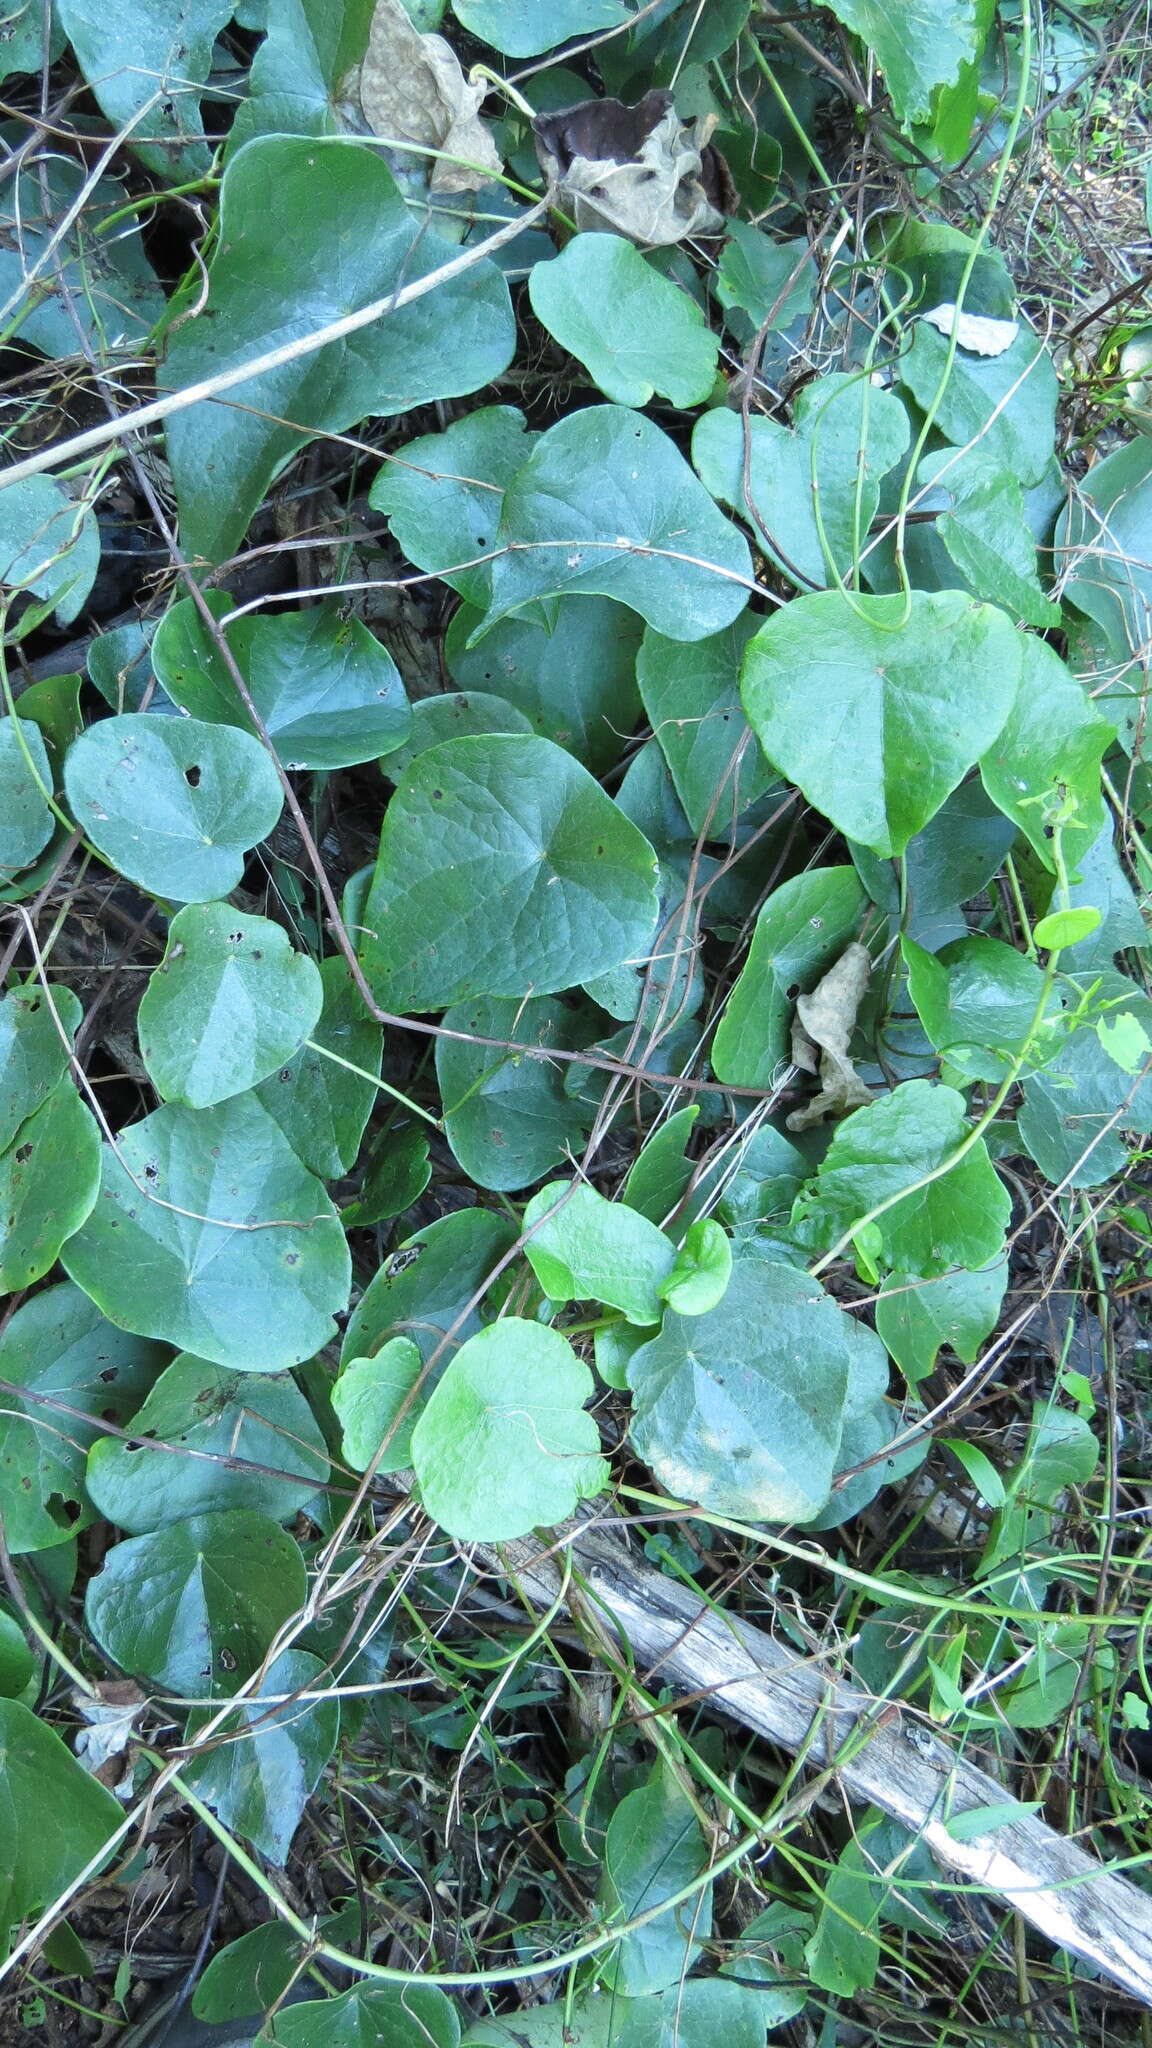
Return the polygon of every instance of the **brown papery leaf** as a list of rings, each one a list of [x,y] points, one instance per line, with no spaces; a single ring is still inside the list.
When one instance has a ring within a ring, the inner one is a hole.
[[[359,80],[358,95],[365,122],[374,135],[441,151],[461,161],[432,160],[430,186],[432,192],[449,193],[476,189],[503,170],[489,130],[477,117],[487,87],[467,82],[454,51],[441,36],[417,32],[400,0],[377,0]]]
[[[871,961],[867,948],[853,941],[809,995],[798,997],[792,1032],[792,1063],[807,1072],[818,1073],[822,1088],[810,1103],[786,1117],[787,1128],[799,1132],[832,1117],[841,1117],[871,1101],[869,1090],[856,1074],[847,1051],[870,975]]]
[[[536,118],[533,124],[538,158],[562,208],[571,215],[580,230],[614,231],[643,246],[668,246],[692,235],[715,235],[724,229],[724,216],[713,206],[706,190],[709,152],[701,124],[686,128],[677,114],[670,91],[654,88],[632,107],[616,99],[590,100]]]

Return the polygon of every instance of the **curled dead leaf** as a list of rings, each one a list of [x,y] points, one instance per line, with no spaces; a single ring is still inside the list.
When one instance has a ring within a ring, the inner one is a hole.
[[[869,1090],[856,1074],[847,1051],[870,975],[871,961],[866,947],[853,941],[810,993],[798,998],[792,1032],[792,1061],[801,1070],[818,1075],[822,1086],[815,1098],[786,1118],[788,1129],[799,1132],[832,1117],[841,1117],[871,1101]]]
[[[683,125],[667,89],[652,89],[633,107],[613,98],[586,101],[536,118],[533,124],[538,159],[561,205],[581,230],[612,230],[642,246],[667,246],[692,235],[716,235],[724,229],[724,211],[734,211],[737,200],[724,160],[707,142],[704,124]]]
[[[368,129],[377,136],[443,152],[431,164],[430,189],[441,194],[476,189],[502,172],[502,164],[487,126],[477,118],[487,87],[467,81],[454,51],[440,35],[419,33],[400,0],[377,0],[357,86],[360,107]]]

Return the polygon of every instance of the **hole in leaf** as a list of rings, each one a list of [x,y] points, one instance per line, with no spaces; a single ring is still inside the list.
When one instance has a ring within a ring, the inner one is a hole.
[[[184,770],[185,780],[191,787],[195,788],[199,786],[201,781],[201,768],[196,765],[191,765]]]

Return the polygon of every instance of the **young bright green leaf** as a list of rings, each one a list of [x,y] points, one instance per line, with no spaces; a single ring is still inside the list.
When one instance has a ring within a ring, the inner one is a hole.
[[[250,1509],[286,1523],[326,1481],[329,1468],[322,1435],[305,1398],[290,1377],[238,1375],[183,1352],[163,1372],[140,1409],[128,1422],[133,1441],[99,1436],[89,1452],[86,1479],[89,1496],[102,1516],[130,1534],[142,1534],[185,1516],[217,1510]]]
[[[535,315],[560,345],[581,362],[605,396],[620,406],[643,407],[658,393],[679,409],[701,404],[710,396],[715,380],[719,344],[696,303],[671,280],[660,275],[631,243],[617,235],[586,232],[573,237],[553,261],[535,264],[529,276],[529,294]]]
[[[636,673],[643,705],[693,832],[705,830],[709,839],[731,838],[740,815],[778,781],[746,723],[739,695],[739,672],[743,652],[758,622],[746,611],[722,633],[691,643],[676,643],[648,628],[640,648]]]
[[[319,963],[324,1006],[308,1042],[255,1090],[257,1098],[275,1119],[300,1161],[321,1180],[334,1180],[348,1173],[355,1164],[364,1130],[380,1094],[371,1077],[379,1075],[383,1045],[383,1030],[365,1012],[364,1004],[346,962],[337,954]]]
[[[83,1013],[78,998],[68,987],[55,983],[50,998],[34,982],[13,989],[0,1000],[0,1154],[8,1149],[20,1124],[40,1106],[67,1072],[69,1046]]]
[[[1056,910],[1038,921],[1033,928],[1033,938],[1039,946],[1049,949],[1059,949],[1076,944],[1097,931],[1102,922],[1102,912],[1095,907],[1086,906]]]
[[[31,864],[52,838],[56,823],[44,792],[52,792],[54,777],[43,737],[37,725],[27,718],[0,717],[0,883],[6,882]]]
[[[898,120],[903,124],[923,123],[930,117],[934,90],[957,82],[962,66],[978,58],[982,44],[979,0],[828,0],[832,13],[866,44],[883,72]]]
[[[613,1812],[607,1828],[600,1893],[600,1915],[609,1925],[649,1911],[705,1874],[709,1864],[708,1845],[694,1809],[671,1770],[659,1763],[647,1783],[628,1793]],[[699,1954],[712,1929],[712,1885],[703,1880],[698,1897],[627,1933],[599,1970],[604,1983],[615,1994],[634,1999],[679,1983]]]
[[[65,1282],[39,1292],[13,1313],[0,1341],[0,1377],[18,1391],[5,1393],[0,1423],[0,1506],[7,1545],[13,1554],[44,1550],[77,1534],[94,1518],[84,1484],[84,1455],[99,1431],[100,1419],[124,1422],[143,1396],[166,1358],[160,1347],[114,1328],[80,1289]]]
[[[361,1983],[339,1996],[300,2003],[277,2013],[270,2039],[279,2048],[459,2048],[460,2024],[455,2007],[438,1987],[417,1982],[400,1986]]]
[[[173,390],[253,359],[268,349],[270,338],[302,334],[434,271],[455,253],[414,219],[379,154],[354,140],[256,137],[230,159],[223,181],[208,305],[174,334],[163,380]],[[507,288],[496,266],[484,260],[459,277],[350,337],[234,388],[220,406],[207,401],[172,418],[167,437],[186,550],[219,561],[236,547],[279,465],[315,431],[342,431],[370,414],[393,416],[429,400],[476,390],[506,369],[516,341]]]
[[[210,162],[200,117],[199,92],[211,70],[215,40],[230,20],[234,0],[149,0],[146,9],[124,0],[94,8],[88,0],[56,0],[56,14],[72,46],[81,70],[114,128],[127,124],[133,146],[147,167],[169,178],[202,176]]]
[[[468,31],[505,55],[517,58],[537,55],[575,37],[590,36],[625,25],[631,17],[622,0],[549,0],[547,5],[524,6],[523,0],[453,0],[453,13]]]
[[[280,1626],[302,1605],[308,1588],[304,1562],[296,1543],[272,1520],[251,1510],[199,1514],[116,1544],[88,1586],[85,1604],[86,1623],[103,1651],[126,1671],[186,1698],[224,1698],[257,1668]]]
[[[742,691],[746,712],[767,756],[839,830],[885,857],[899,853],[940,807],[970,766],[993,744],[1013,706],[1023,639],[1003,613],[956,593],[912,593],[907,608],[902,597],[846,596],[830,592],[798,598],[773,616],[750,641],[744,664]]]
[[[395,662],[385,647],[359,620],[343,618],[334,602],[306,611],[246,615],[224,629],[228,645],[281,762],[288,769],[331,770],[392,753],[407,737],[412,715]],[[152,646],[154,670],[172,700],[200,720],[254,731],[222,655],[192,599],[183,598],[160,621]],[[216,618],[225,619],[233,602],[220,592],[204,594]]]
[[[975,1079],[1000,1080],[1006,1075],[1009,1060],[1023,1049],[1039,1012],[1044,978],[1036,962],[1001,942],[979,933],[929,953],[912,939],[902,941],[910,995],[934,1049],[946,1055],[950,1065]]]
[[[891,394],[873,387],[866,375],[831,373],[803,387],[795,402],[793,429],[755,414],[746,423],[737,412],[721,406],[703,415],[693,432],[693,463],[710,491],[746,519],[784,573],[799,589],[824,588],[833,581],[832,568],[842,578],[850,577],[861,556],[879,503],[881,480],[907,449],[910,429],[906,408]],[[749,468],[745,481],[745,436]]]
[[[1144,1024],[1130,1011],[1098,1019],[1095,1028],[1102,1047],[1115,1064],[1128,1074],[1142,1073],[1152,1051],[1152,1040]]]
[[[0,585],[10,592],[28,591],[55,613],[59,624],[68,625],[78,616],[93,585],[100,562],[101,544],[97,523],[88,504],[71,496],[54,478],[35,476],[5,486],[0,496]]]
[[[956,1268],[930,1281],[902,1272],[893,1272],[884,1282],[875,1311],[876,1331],[912,1386],[932,1373],[939,1348],[946,1343],[963,1363],[973,1364],[987,1335],[994,1329],[1007,1287],[1008,1267],[1006,1258],[1002,1257],[979,1269]]]
[[[731,1278],[733,1258],[731,1241],[721,1225],[711,1218],[703,1218],[690,1225],[671,1272],[661,1285],[660,1292],[670,1308],[682,1316],[702,1315],[714,1309],[722,1299]]]
[[[164,957],[149,979],[138,1012],[140,1053],[161,1099],[204,1109],[251,1089],[290,1059],[314,1030],[323,1004],[323,984],[315,962],[295,950],[285,930],[270,920],[241,913],[227,903],[191,904],[171,920]]]
[[[912,1079],[839,1123],[814,1182],[799,1196],[793,1220],[806,1224],[813,1242],[828,1248],[884,1199],[912,1190],[875,1221],[880,1245],[888,1266],[920,1276],[936,1277],[954,1266],[979,1267],[999,1256],[1011,1208],[1010,1196],[991,1164],[982,1137],[951,1170],[923,1185],[924,1176],[941,1166],[969,1135],[965,1098],[952,1089]]]
[[[295,1703],[290,1696],[300,1689],[322,1689],[331,1680],[319,1658],[293,1648],[275,1659],[258,1689],[235,1714],[225,1718],[219,1731],[226,1739],[196,1754],[185,1766],[187,1780],[224,1823],[276,1867],[283,1868],[308,1797],[314,1791],[335,1746],[340,1724],[340,1702],[335,1698]],[[190,1741],[206,1716],[192,1715],[189,1724]],[[284,1703],[269,1705],[283,1695],[290,1695]]]
[[[413,564],[440,577],[471,604],[485,608],[491,588],[491,565],[486,561],[463,567],[493,549],[500,520],[504,491],[539,437],[527,431],[523,413],[511,405],[482,408],[453,423],[444,432],[405,443],[391,454],[376,476],[369,495],[372,507],[388,517],[394,539]]]
[[[1011,475],[1023,488],[1039,483],[1050,463],[1054,445],[1057,378],[1048,348],[1028,329],[1023,329],[1011,347],[996,357],[978,357],[958,348],[948,369],[950,342],[932,326],[918,320],[914,325],[911,343],[899,357],[899,379],[921,409],[935,408],[934,426],[954,446],[978,445],[985,460]],[[943,383],[943,394],[937,407],[937,395]]]
[[[16,1699],[1,1698],[0,1703],[0,1755],[5,1760],[0,1779],[0,1829],[6,1846],[0,1877],[0,1957],[7,1956],[12,1932],[63,1893],[120,1828],[124,1813],[116,1798],[82,1767],[53,1729]]]
[[[545,994],[577,984],[626,959],[644,955],[656,917],[656,859],[646,840],[577,762],[544,739],[491,736],[450,741],[417,757],[405,775],[384,818],[378,860],[363,919],[367,930],[362,952],[366,974],[384,1008],[402,1013],[432,1009],[480,995]]]
[[[506,551],[493,563],[491,622],[521,609],[532,600],[582,592],[619,598],[670,639],[696,640],[721,630],[744,608],[752,566],[745,541],[719,511],[671,440],[643,414],[606,404],[570,414],[546,432],[506,491],[498,545]]]
[[[664,1285],[675,1266],[675,1249],[660,1229],[622,1202],[607,1200],[588,1185],[552,1181],[539,1191],[524,1210],[525,1252],[542,1289],[554,1302],[594,1299],[621,1310],[633,1324],[655,1325],[661,1320]]]
[[[643,625],[631,609],[606,597],[560,597],[528,614],[503,618],[473,646],[468,644],[481,622],[481,614],[464,604],[454,615],[444,641],[444,660],[454,680],[471,694],[478,690],[493,691],[519,711],[537,733],[561,745],[598,776],[619,760],[624,738],[635,726],[641,708],[636,681],[636,656]],[[503,731],[520,729],[504,724]]]
[[[949,1836],[960,1843],[979,1839],[996,1829],[1016,1824],[1042,1810],[1043,1801],[1029,1801],[1005,1800],[971,1808],[951,1815],[945,1824]]]
[[[102,1192],[86,1225],[66,1246],[65,1268],[113,1322],[237,1371],[277,1372],[309,1358],[332,1338],[335,1314],[347,1304],[351,1271],[348,1249],[333,1206],[321,1186],[296,1159],[275,1122],[249,1093],[204,1111],[168,1104],[120,1134],[117,1153],[105,1146]]]
[[[422,1404],[414,1393],[424,1365],[419,1348],[409,1337],[399,1336],[387,1340],[372,1356],[347,1358],[331,1391],[332,1405],[343,1430],[343,1455],[354,1470],[365,1471],[370,1466],[383,1473],[405,1469],[411,1462],[411,1435]]]
[[[436,1066],[449,1144],[464,1172],[481,1187],[501,1191],[527,1187],[561,1163],[592,1120],[589,1105],[565,1093],[563,1070],[546,1061],[500,1050],[497,1046],[442,1037],[436,1042]],[[486,997],[451,1007],[444,1015],[444,1030],[539,1047],[573,1048],[587,1043],[590,1033],[578,1014],[554,998],[543,997],[522,1001]]]
[[[789,1057],[790,1031],[797,995],[812,988],[858,935],[866,901],[857,873],[850,867],[815,868],[790,879],[773,892],[759,912],[747,960],[725,1006],[713,1041],[712,1068],[720,1080],[743,1086],[770,1088],[776,1068]]]
[[[100,1143],[98,1127],[70,1077],[64,1077],[18,1129],[8,1150],[0,1158],[0,1294],[19,1291],[42,1277],[54,1264],[65,1241],[81,1227],[93,1207],[100,1182]]]
[[[770,330],[782,330],[808,315],[812,305],[816,273],[808,245],[803,238],[781,241],[747,222],[730,219],[717,273],[717,292],[722,304],[730,313],[734,308],[746,316],[748,336],[770,322]]]
[[[228,895],[242,877],[246,853],[266,837],[278,820],[284,799],[275,769],[262,744],[245,732],[192,720],[129,713],[104,719],[84,732],[68,751],[64,782],[76,821],[116,871],[148,890],[179,902],[205,902]]]
[[[406,1239],[378,1270],[350,1318],[342,1349],[342,1365],[358,1357],[375,1355],[392,1335],[409,1335],[427,1360],[450,1328],[458,1345],[482,1327],[477,1310],[464,1314],[516,1241],[517,1231],[510,1218],[478,1207],[453,1212]]]
[[[1097,838],[1105,822],[1099,762],[1113,740],[1113,729],[1096,714],[1081,685],[1049,644],[1031,635],[1022,641],[1022,662],[1016,700],[1001,731],[981,760],[981,776],[990,797],[1024,834],[1047,867],[1055,869],[1051,821],[1058,813],[1063,819],[1061,844],[1068,869],[1075,870],[1080,857]]]
[[[851,1323],[815,1281],[796,1268],[758,1259],[738,1260],[723,1299],[711,1313],[686,1319],[670,1312],[660,1333],[634,1355],[627,1374],[635,1399],[632,1442],[669,1495],[699,1504],[705,1511],[753,1521],[804,1521],[819,1511],[827,1499],[836,1464],[853,1355]]]
[[[608,1482],[608,1465],[600,1455],[597,1425],[584,1406],[594,1393],[592,1375],[560,1333],[515,1317],[506,1317],[468,1340],[449,1362],[419,1417],[412,1435],[412,1458],[424,1510],[450,1535],[462,1541],[505,1542],[565,1520],[580,1499],[598,1494]]]

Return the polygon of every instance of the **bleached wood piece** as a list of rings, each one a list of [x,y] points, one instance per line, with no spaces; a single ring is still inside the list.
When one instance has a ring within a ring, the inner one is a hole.
[[[948,1831],[948,1820],[975,1808],[1002,1806],[1010,1796],[1003,1785],[964,1759],[942,1738],[904,1711],[878,1723],[869,1696],[747,1623],[716,1613],[675,1582],[635,1560],[623,1542],[596,1524],[570,1532],[570,1554],[588,1591],[581,1595],[583,1611],[615,1629],[646,1684],[707,1696],[718,1712],[822,1767],[840,1757],[835,1776],[851,1800],[876,1806],[919,1835],[943,1869],[995,1893],[1050,1941],[1089,1962],[1132,1994],[1152,2005],[1152,1900],[1028,1811],[968,1842],[959,1841]],[[562,1586],[556,1551],[529,1540],[485,1552],[537,1607],[554,1604]]]

